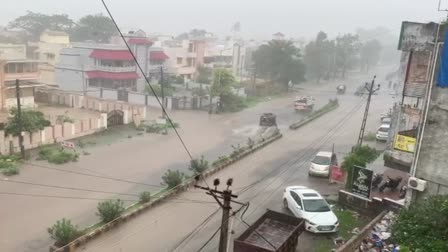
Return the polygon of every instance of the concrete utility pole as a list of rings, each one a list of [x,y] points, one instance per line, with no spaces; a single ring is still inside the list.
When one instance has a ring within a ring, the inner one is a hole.
[[[361,127],[358,139],[357,145],[361,147],[364,135],[366,123],[368,115],[369,108],[372,94],[379,90],[381,88],[380,87],[379,83],[376,89],[374,89],[374,85],[376,77],[375,75],[374,76],[369,88],[368,85],[370,84],[366,83],[365,85],[365,89],[369,92],[365,110]]]
[[[228,244],[229,224],[229,220],[231,216],[230,212],[232,208],[230,204],[232,201],[239,204],[243,204],[232,200],[232,198],[237,198],[238,196],[233,194],[229,188],[233,183],[233,179],[229,178],[226,183],[227,187],[225,190],[221,191],[217,190],[217,186],[221,183],[219,179],[215,179],[213,183],[215,189],[210,188],[197,185],[194,187],[207,191],[206,194],[211,195],[217,202],[221,206],[222,210],[222,218],[221,222],[220,233],[219,252],[227,252]],[[194,178],[198,181],[201,175],[198,175]],[[223,202],[219,201],[223,198]]]
[[[17,78],[15,83],[16,85],[16,89],[17,107],[17,117],[18,121],[19,139],[19,143],[21,155],[22,159],[25,159],[25,151],[23,141],[22,128],[22,116],[21,112],[20,93],[19,81]]]

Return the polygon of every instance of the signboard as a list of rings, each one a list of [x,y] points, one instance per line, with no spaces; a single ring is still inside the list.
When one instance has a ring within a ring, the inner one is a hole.
[[[408,136],[400,135],[402,134],[397,134],[394,141],[394,149],[412,153],[414,152],[416,144],[416,138]]]
[[[60,143],[62,147],[66,148],[75,149],[75,143],[67,141],[63,141]]]
[[[371,186],[373,175],[373,171],[362,167],[356,166],[353,167],[352,189],[352,193],[356,194],[358,195],[369,199],[370,197],[371,190]]]
[[[402,24],[399,41],[398,49],[404,51],[429,51],[433,49],[434,42],[436,37],[438,25],[437,23],[420,23],[403,21]]]
[[[334,182],[343,184],[345,183],[346,173],[341,167],[334,165],[330,167],[332,168],[331,169],[330,182]]]

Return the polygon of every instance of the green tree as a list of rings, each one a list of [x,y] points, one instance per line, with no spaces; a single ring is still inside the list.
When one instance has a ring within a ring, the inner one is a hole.
[[[447,240],[448,236],[448,195],[438,195],[436,196],[431,196],[419,203],[415,203],[408,208],[402,209],[392,227],[392,236],[394,241],[400,244],[406,245],[412,251],[420,251],[443,252],[448,251],[448,244]]]
[[[201,156],[201,159],[193,159],[190,161],[189,170],[193,171],[195,173],[201,173],[208,169],[209,165],[208,161],[204,159],[204,156]]]
[[[39,111],[29,110],[23,110],[22,113],[22,130],[28,132],[35,132],[43,129],[47,126],[50,126],[50,121],[46,120],[43,113]],[[16,108],[12,108],[10,111],[11,117],[8,118],[5,129],[6,134],[11,134],[15,136],[20,135],[18,124],[19,126],[19,119]]]
[[[351,153],[345,157],[341,165],[341,166],[347,173],[347,178],[346,187],[347,189],[351,189],[351,181],[353,174],[353,167],[355,166],[359,166],[364,167],[369,163],[373,162],[378,156],[379,154],[377,150],[366,145],[367,146],[359,146],[355,147]]]
[[[232,92],[232,88],[235,84],[235,79],[233,75],[229,70],[220,68],[214,71],[212,84],[211,89],[211,96],[218,96],[220,101],[219,105],[218,110],[222,112],[225,107],[231,106],[230,102],[234,102],[234,100],[229,99],[235,95]]]
[[[47,229],[47,232],[50,234],[51,238],[55,240],[57,246],[62,246],[66,245],[77,238],[81,235],[81,233],[76,226],[72,224],[70,220],[68,219],[63,218],[62,220],[58,220],[53,226]]]
[[[347,70],[353,66],[356,61],[356,57],[359,51],[361,45],[359,39],[357,35],[349,34],[344,34],[344,35],[336,37],[335,42],[336,57],[336,61],[342,73],[342,77],[345,78]]]
[[[380,42],[376,39],[372,39],[362,44],[360,51],[360,64],[361,70],[365,70],[368,73],[370,68],[378,63],[380,59],[382,47]]]
[[[47,29],[55,31],[70,31],[74,24],[74,22],[65,14],[58,14],[48,15],[29,11],[24,15],[19,17],[9,23],[8,26],[11,28],[16,28],[24,30],[27,34],[29,40],[34,41],[38,41],[41,33]]]
[[[119,199],[114,199],[116,200],[109,200],[102,202],[98,203],[97,210],[98,210],[97,215],[101,218],[102,222],[107,223],[119,217],[125,210],[124,203],[123,201]]]
[[[330,72],[334,71],[335,64],[334,63],[334,57],[335,53],[334,42],[327,39],[326,33],[320,31],[317,35],[315,40],[308,43],[305,48],[305,54],[304,58],[307,69],[306,73],[308,77],[316,79],[316,82],[319,83],[320,79],[324,78],[327,79],[330,77]]]
[[[213,71],[211,68],[202,66],[200,66],[197,68],[198,72],[198,76],[196,80],[198,83],[209,84],[212,82],[213,72]]]
[[[100,43],[108,43],[111,37],[117,34],[116,28],[114,24],[110,18],[101,14],[96,14],[94,15],[88,15],[83,17],[78,21],[77,26],[74,27],[71,34],[71,39],[74,41],[82,41],[91,40]]]
[[[151,199],[151,193],[148,191],[143,191],[145,192],[141,192],[139,195],[139,202],[142,203],[146,203],[150,201]]]
[[[161,85],[157,84],[151,84],[153,90],[148,86],[146,84],[145,89],[145,90],[150,96],[154,96],[157,95],[157,97],[161,97],[162,95]],[[171,96],[174,94],[175,88],[169,84],[164,84],[164,96],[166,97]],[[154,93],[153,91],[154,89]],[[155,92],[155,95],[154,94]]]
[[[305,69],[305,64],[303,63],[302,56],[299,49],[293,45],[292,41],[285,41],[273,40],[261,46],[254,52],[253,57],[256,71],[259,76],[266,79],[277,82],[283,85],[284,89],[286,90],[290,81],[297,83],[304,81]]]
[[[173,188],[179,185],[183,182],[185,178],[185,174],[179,171],[180,170],[173,171],[169,169],[168,169],[162,177],[162,181],[163,181],[162,185],[165,185],[169,187],[167,188]]]

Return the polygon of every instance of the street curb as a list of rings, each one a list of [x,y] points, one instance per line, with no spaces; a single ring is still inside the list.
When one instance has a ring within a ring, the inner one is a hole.
[[[134,210],[119,217],[103,225],[80,237],[65,246],[58,248],[54,245],[50,246],[49,251],[52,252],[72,252],[76,249],[101,235],[102,234],[114,228],[119,226],[125,222],[149,209],[150,209],[164,202],[164,201],[177,194],[187,190],[196,184],[195,178],[192,178],[182,184],[168,191],[158,198],[155,199],[143,204]],[[223,169],[238,161],[271,143],[281,138],[283,134],[279,133],[267,139],[263,139],[261,143],[256,144],[252,148],[248,148],[234,158],[230,158],[228,161],[220,163],[209,170],[206,171],[201,175],[205,178],[209,177]]]
[[[294,123],[289,126],[290,129],[294,130],[299,128],[316,119],[327,113],[332,111],[339,107],[339,104],[336,99],[336,101],[333,101],[329,100],[331,101],[319,110]]]

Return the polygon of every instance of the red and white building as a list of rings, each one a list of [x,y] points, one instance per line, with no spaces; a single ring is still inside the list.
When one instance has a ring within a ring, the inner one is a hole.
[[[135,63],[134,57],[124,44],[118,42],[114,44],[77,43],[60,51],[60,60],[55,68],[56,81],[61,89],[69,91],[81,91],[86,92],[100,88],[111,89],[118,89],[132,91],[143,91],[146,83],[145,78]],[[156,66],[163,65],[167,57],[162,51],[155,50],[151,48],[152,42],[145,37],[131,36],[126,39],[132,51],[132,52],[142,68],[146,76],[150,78],[151,69]]]

